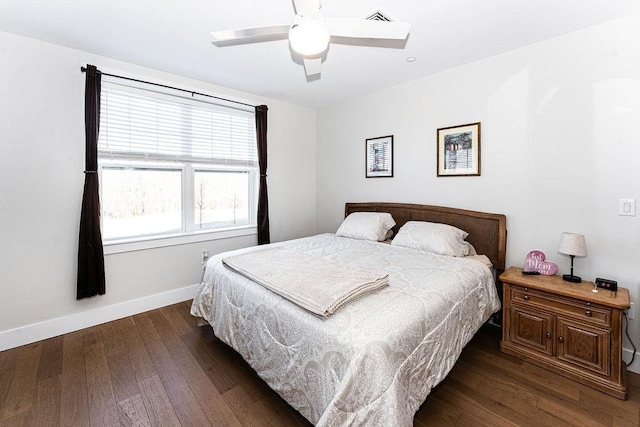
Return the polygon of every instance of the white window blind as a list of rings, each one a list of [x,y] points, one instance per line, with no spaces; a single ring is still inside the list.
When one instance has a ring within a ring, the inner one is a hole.
[[[234,166],[257,167],[257,155],[255,121],[254,113],[178,97],[164,99],[160,96],[146,96],[137,92],[120,90],[110,87],[103,87],[101,98],[101,114],[98,147],[99,156],[104,159],[129,159],[178,162]]]

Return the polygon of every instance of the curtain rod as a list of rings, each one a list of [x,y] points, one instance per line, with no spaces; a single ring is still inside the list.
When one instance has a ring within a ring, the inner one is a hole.
[[[126,80],[140,83],[147,84],[188,93],[192,95],[197,95],[234,103],[254,108],[258,107],[257,106],[238,101],[233,100],[211,95],[180,88],[152,82],[136,79],[134,78],[117,75],[106,73],[98,70],[98,74],[99,73],[105,76],[113,77]],[[81,72],[86,72],[86,67],[81,67]]]

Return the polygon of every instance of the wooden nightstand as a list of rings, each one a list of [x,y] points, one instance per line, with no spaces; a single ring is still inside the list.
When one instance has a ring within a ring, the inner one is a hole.
[[[626,366],[622,361],[622,312],[630,306],[628,289],[620,288],[616,292],[600,289],[598,293],[593,293],[594,283],[586,281],[576,284],[563,281],[560,276],[524,275],[521,268],[511,267],[499,276],[503,284],[503,336],[500,346],[502,352],[515,356],[626,401],[628,396]]]

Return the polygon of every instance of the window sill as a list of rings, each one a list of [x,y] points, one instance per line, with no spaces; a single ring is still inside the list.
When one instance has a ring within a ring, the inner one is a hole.
[[[247,226],[229,229],[215,230],[195,232],[191,234],[180,234],[156,236],[134,239],[123,239],[104,243],[104,255],[109,255],[151,249],[215,240],[258,234],[256,226]]]

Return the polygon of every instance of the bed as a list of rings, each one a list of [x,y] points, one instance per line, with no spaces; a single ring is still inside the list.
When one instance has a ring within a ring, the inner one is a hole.
[[[339,425],[412,425],[414,415],[429,393],[450,371],[464,347],[483,323],[501,308],[493,277],[504,270],[506,246],[506,219],[504,215],[425,205],[389,203],[346,203],[345,217],[357,212],[389,213],[395,221],[393,231],[396,236],[403,225],[414,221],[448,224],[468,232],[467,241],[492,264],[493,269],[471,257],[445,256],[383,242],[344,237],[331,233],[267,245],[271,248],[294,251],[360,269],[368,269],[388,275],[388,286],[360,297],[324,318],[310,312],[225,266],[223,260],[250,252],[265,250],[265,246],[247,248],[214,256],[207,261],[203,274],[203,279],[192,304],[191,313],[209,323],[217,337],[237,351],[268,384],[307,419],[318,426]]]

